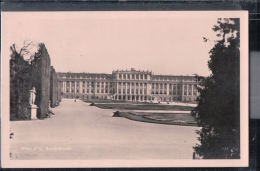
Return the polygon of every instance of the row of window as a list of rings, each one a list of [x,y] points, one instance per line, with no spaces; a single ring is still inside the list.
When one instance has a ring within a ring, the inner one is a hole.
[[[152,94],[167,94],[167,89],[152,89]],[[184,95],[197,95],[197,89],[193,89],[193,93],[190,88],[189,90],[185,89],[183,92]],[[135,91],[137,95],[140,91],[140,94],[144,94],[142,92],[144,91],[145,95],[147,93],[147,89],[146,88],[142,89],[133,89],[135,88],[131,89],[131,92],[133,95]],[[179,88],[178,90],[174,88],[172,89],[170,89],[169,92],[170,95],[179,95],[181,94],[181,90]],[[107,88],[99,88],[98,87],[97,92],[106,93],[111,92],[112,94],[112,90],[111,88],[109,92],[109,89]],[[130,95],[130,88],[124,89],[126,88],[121,89],[120,87],[118,90],[118,92],[120,95],[122,91],[124,95],[125,93],[126,91],[128,95],[129,93]],[[84,93],[87,92],[87,93],[91,92],[94,93],[94,87],[86,89],[82,89],[83,94]],[[78,92],[80,91],[78,87],[76,90],[73,88],[72,87],[71,92],[69,87],[67,87],[66,91],[67,93],[72,92]]]
[[[161,88],[157,87],[156,88],[152,88],[152,91],[166,91],[169,89],[165,88],[159,87]],[[180,93],[181,89],[182,88],[178,88],[178,89],[175,87],[172,88],[171,89],[170,87],[169,92],[173,91],[176,92],[174,91],[179,91]]]
[[[189,90],[190,91],[184,91],[183,94],[186,95],[191,95],[196,96],[197,94],[197,90],[193,90],[193,92]]]
[[[164,97],[156,97],[137,95],[117,95],[116,97],[115,95],[115,100],[129,100],[136,101],[134,100],[138,101],[141,100],[139,101],[154,100],[156,99],[163,102],[175,101],[179,101],[182,99],[179,97],[168,97],[170,98]],[[190,102],[196,100],[193,98],[188,97],[186,98],[187,97],[183,98],[183,100],[188,102],[188,101]]]
[[[165,87],[163,88],[167,88],[167,83],[162,84],[164,83],[152,83],[152,88],[160,88],[158,87],[162,88]],[[170,89],[175,88],[181,89],[181,86],[183,85],[179,84],[169,84],[169,87]],[[183,84],[184,88],[188,88],[188,86],[190,90],[191,89],[193,84],[184,84],[184,86]]]
[[[100,89],[102,90],[97,89],[96,92],[97,93],[108,93],[112,94],[112,90],[109,91],[108,89]],[[90,89],[92,90],[88,89],[84,90],[86,89],[82,89],[82,93],[84,94],[85,93],[93,93],[96,91],[94,89]],[[80,92],[77,88],[76,90],[72,89],[71,88],[71,92],[68,88],[66,91],[68,93],[80,93]]]
[[[180,101],[182,100],[188,102],[191,102],[196,100],[196,98],[185,97],[182,99],[180,98],[182,97],[155,97],[139,95],[117,95],[113,98],[116,100],[123,100],[140,101],[154,100],[157,99],[159,101],[163,102]],[[105,95],[98,96],[92,95],[91,95],[83,95],[82,98],[85,99],[106,99],[109,97]],[[77,95],[69,94],[64,96],[67,98],[74,98],[78,96],[79,95]]]
[[[140,87],[143,88],[141,87],[147,88],[147,83],[142,84],[144,83],[133,83],[132,82],[131,87]],[[130,87],[130,83],[123,83],[119,82],[118,87],[119,88],[128,86],[127,87],[129,88]]]
[[[152,80],[155,81],[170,81],[181,82],[179,81],[188,82],[194,82],[197,80],[194,78],[185,79],[177,78],[169,78],[165,77],[167,78],[159,77],[153,77]]]
[[[120,86],[124,85],[122,86],[130,86],[130,84],[133,86],[140,86],[138,85],[143,86],[143,84],[146,88],[147,84],[148,83],[138,83],[122,82],[118,82],[119,87]],[[163,88],[167,88],[167,83],[152,83],[152,87],[153,89],[156,88],[160,88],[158,87]],[[108,86],[112,86],[114,85],[108,82],[96,82],[96,84],[98,87],[101,85],[102,88],[105,84],[106,88]],[[86,87],[93,86],[95,85],[95,83],[93,82],[87,82],[83,81],[82,84],[82,85],[84,88],[86,84],[88,86]],[[182,85],[180,84],[169,84],[169,88],[172,89],[172,87],[178,87],[180,89]],[[184,84],[184,89],[188,89],[187,88],[191,89],[192,88],[192,84]],[[68,80],[66,83],[66,87],[69,87],[70,86],[70,82]],[[75,82],[73,80],[71,83],[72,88],[73,87],[75,86]],[[76,82],[76,86],[79,87],[80,83],[78,82]]]
[[[124,85],[122,86],[127,86],[125,85],[130,86],[130,82],[118,82],[119,87],[120,86]],[[139,86],[139,85],[142,86],[142,85],[147,86],[147,83],[136,83],[132,82],[131,85],[134,86],[134,85]]]
[[[152,98],[150,97],[145,96],[141,96],[137,95],[137,96],[132,95],[134,96],[126,95],[117,95],[116,97],[115,95],[115,100],[138,100],[136,101],[142,100],[140,101],[146,100],[144,101],[149,100]]]
[[[71,82],[71,85],[75,85],[75,83],[78,87],[80,84],[80,83],[78,80],[77,82],[71,81],[72,82],[68,81],[66,82],[66,86],[69,86]],[[94,82],[87,82],[83,81],[82,84],[83,86],[88,85],[89,87],[90,84],[93,85],[96,83]],[[113,85],[109,82],[96,82],[97,85],[101,85],[99,84],[104,85],[105,84],[106,85],[111,84],[109,85]]]
[[[186,85],[188,84],[185,84],[183,85],[185,90],[186,89],[189,88],[187,89],[192,89],[192,85],[190,84]]]
[[[184,91],[184,95],[192,95],[192,92],[191,91],[185,92],[187,91]],[[195,94],[194,93],[194,95],[195,95]]]
[[[166,96],[167,92],[166,90],[165,90],[152,90],[152,94],[165,94]],[[182,93],[185,95],[191,95],[196,96],[197,95],[197,91],[193,91],[193,94],[192,91],[187,91],[189,92],[185,91]],[[169,95],[181,95],[181,91],[169,91]]]
[[[167,95],[167,91],[166,90],[162,91],[164,90],[157,91],[159,90],[152,90],[152,94],[162,94]],[[169,95],[181,95],[181,91],[169,91]]]
[[[98,87],[104,88],[102,87],[106,88],[111,87],[113,86],[109,86],[106,84],[107,85],[103,85],[97,84],[96,87],[97,87],[100,88]],[[81,87],[86,88],[84,87],[92,88],[90,87],[95,87],[95,85],[88,85],[86,86],[84,85]],[[73,84],[70,86],[73,88],[76,86]],[[66,85],[67,88],[71,87],[69,86],[71,85]],[[78,85],[75,87],[79,88],[81,86]]]
[[[137,90],[139,89],[131,89],[131,92],[130,89],[125,90],[127,89],[118,89],[118,94],[145,94],[146,96],[147,92],[147,89],[141,90],[143,89]]]
[[[148,74],[118,74],[118,78],[121,79],[134,79],[139,80],[139,79],[143,80],[147,80],[148,78]],[[177,77],[170,78],[172,77],[160,77],[156,76],[152,78],[153,80],[164,81],[182,81],[186,82],[191,81],[196,81],[196,79],[194,78],[186,78],[182,79]],[[80,77],[76,77],[70,76],[72,77],[66,77],[69,78],[81,78],[97,80],[106,80],[109,78],[105,77],[94,77],[88,76]]]
[[[127,80],[131,79],[138,80],[140,79],[143,80],[147,80],[148,79],[148,75],[146,74],[118,74],[118,78],[121,79],[129,79]]]
[[[140,91],[140,94],[147,94],[147,89],[130,89],[132,90],[128,89],[118,89],[118,93],[121,94],[130,94],[130,92],[133,94],[139,94]],[[157,90],[159,89],[154,90],[154,88],[151,93],[152,94],[167,94],[167,90],[166,89],[162,90],[164,89]],[[196,96],[197,94],[197,90],[195,89],[194,88],[193,93],[190,89],[189,91],[186,90],[182,93],[185,95],[192,95]],[[108,92],[112,93],[112,89],[104,88],[106,89],[101,88],[103,89],[97,89],[96,92],[99,93],[108,93]],[[173,91],[171,90],[169,91],[169,95],[181,95],[181,91],[177,90],[178,89],[173,89]],[[92,89],[87,88],[89,89],[82,89],[82,93],[94,93],[95,91],[92,87]],[[79,93],[80,90],[78,89],[71,89],[71,91],[68,87],[66,91],[67,93],[72,92],[72,93],[76,92]]]
[[[89,76],[91,75],[87,76],[88,75],[80,76],[74,76],[70,75],[72,76],[66,76],[62,78],[79,78],[90,79],[94,79],[105,80],[109,78],[109,77],[95,76]]]

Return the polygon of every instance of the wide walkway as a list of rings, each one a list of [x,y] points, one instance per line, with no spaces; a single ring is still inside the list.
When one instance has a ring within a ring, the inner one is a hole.
[[[99,159],[192,159],[193,147],[197,141],[197,134],[194,132],[199,128],[195,127],[157,124],[138,122],[118,117],[112,117],[114,110],[106,109],[100,109],[94,106],[88,106],[88,104],[81,101],[76,101],[63,99],[60,105],[52,110],[56,114],[52,117],[44,120],[24,121],[19,121],[11,122],[11,131],[15,134],[11,142],[11,155],[12,159]]]

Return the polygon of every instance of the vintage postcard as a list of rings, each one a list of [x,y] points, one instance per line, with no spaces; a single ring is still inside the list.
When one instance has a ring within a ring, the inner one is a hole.
[[[34,167],[239,167],[248,166],[248,123],[249,115],[248,102],[248,11],[83,11],[81,12],[1,12],[1,19],[1,134],[1,152],[2,166],[7,168]]]

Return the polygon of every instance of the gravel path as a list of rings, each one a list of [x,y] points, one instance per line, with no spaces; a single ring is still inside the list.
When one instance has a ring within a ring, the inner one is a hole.
[[[94,106],[89,106],[85,102],[62,99],[61,105],[51,110],[56,114],[52,117],[44,120],[24,121],[19,121],[11,122],[11,131],[15,134],[11,140],[11,158],[14,159],[99,159],[191,159],[193,151],[192,147],[196,144],[198,135],[194,132],[199,129],[197,127],[155,124],[132,121],[124,118],[116,117],[112,117],[114,110],[110,109],[100,109]]]

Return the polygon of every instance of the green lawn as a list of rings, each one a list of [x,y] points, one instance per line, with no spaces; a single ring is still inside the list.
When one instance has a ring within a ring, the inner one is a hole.
[[[128,119],[136,121],[153,123],[162,124],[178,125],[185,126],[197,126],[197,124],[194,117],[191,116],[191,114],[171,113],[161,113],[143,112],[125,112],[117,111],[114,116],[120,117],[124,117]]]
[[[95,103],[94,106],[104,109],[110,109],[127,110],[167,110],[165,111],[170,110],[189,111],[193,109],[193,107],[187,106],[168,105],[158,104],[143,104],[125,103],[119,103],[121,104],[115,103]]]

